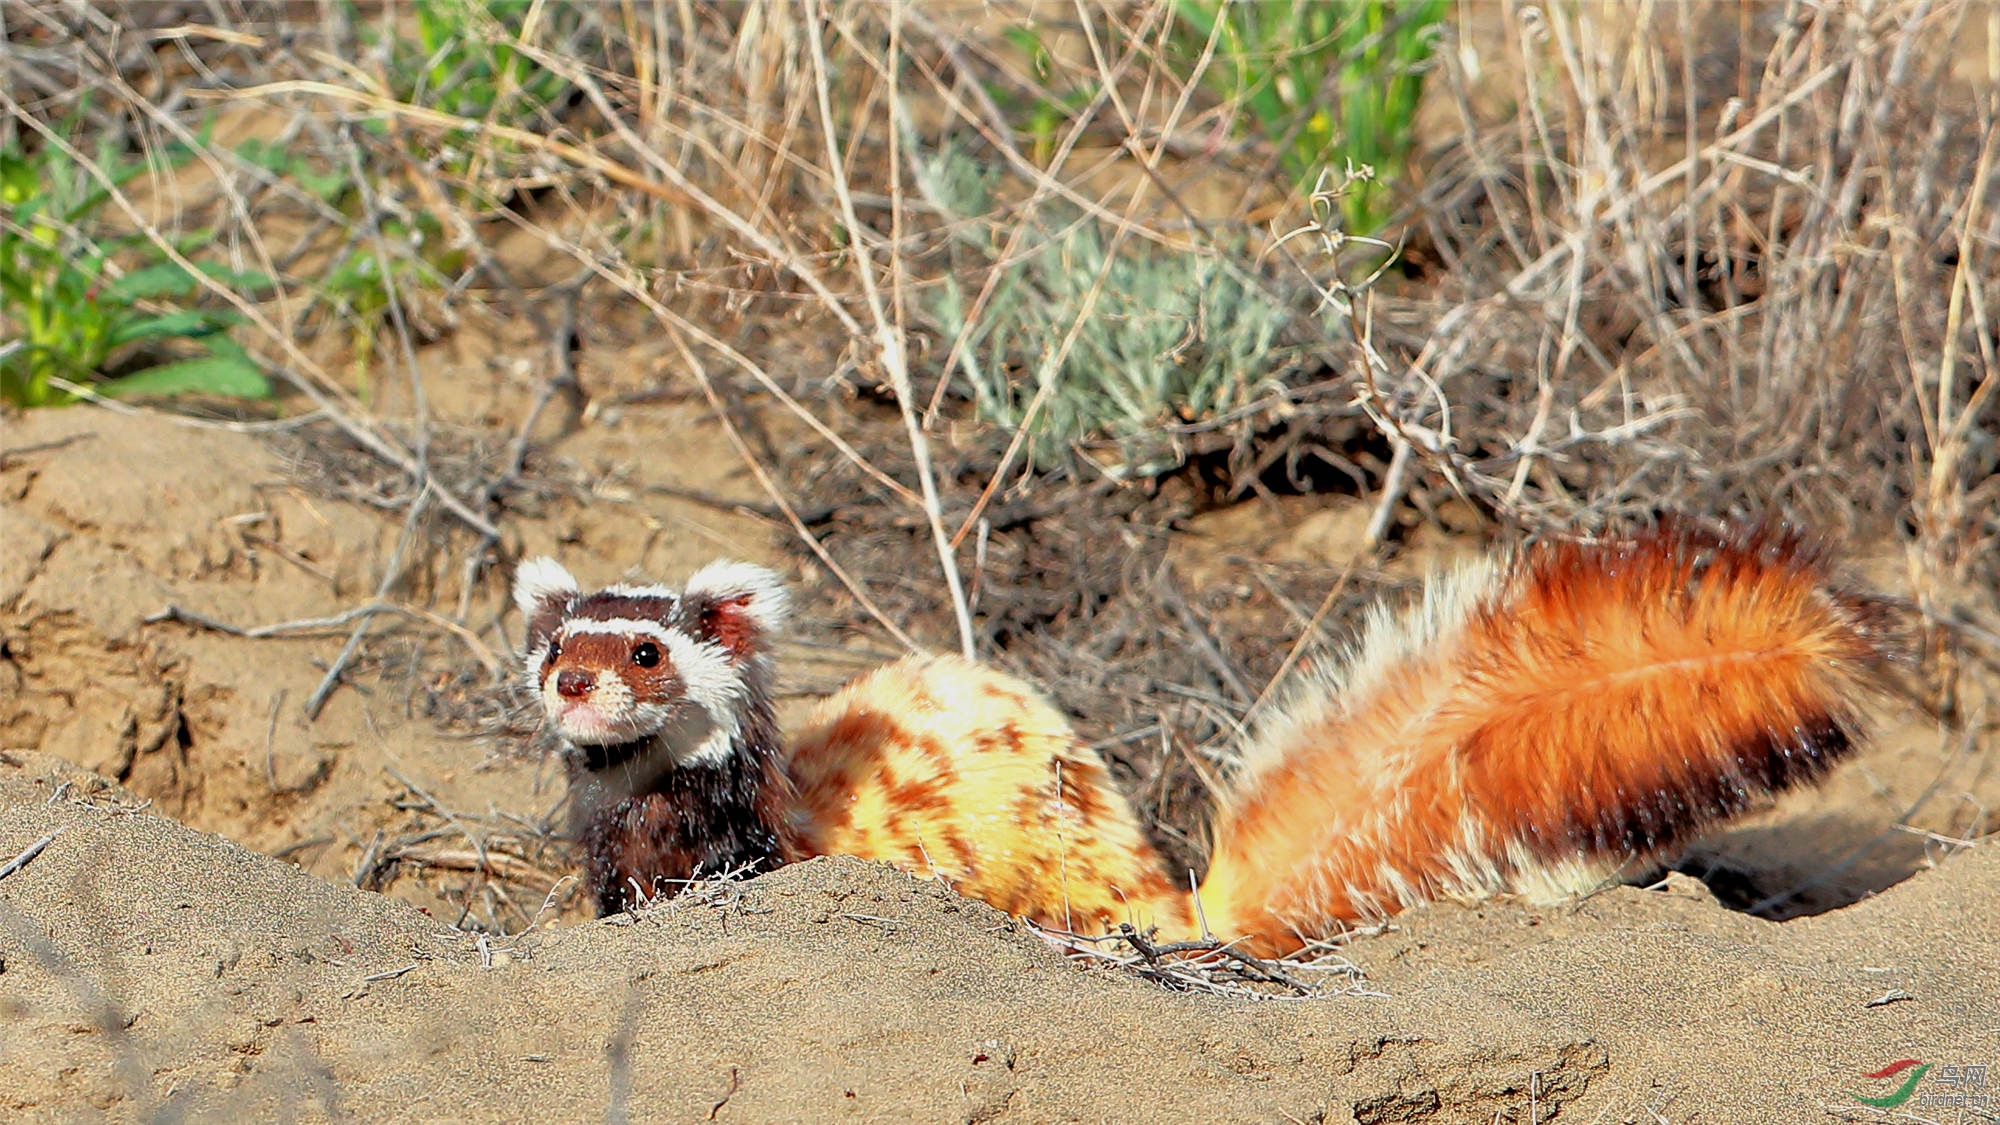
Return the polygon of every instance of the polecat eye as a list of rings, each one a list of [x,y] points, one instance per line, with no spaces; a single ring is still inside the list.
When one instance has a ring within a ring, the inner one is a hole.
[[[546,663],[552,663],[560,657],[562,651],[562,647],[559,641],[552,641],[549,646],[545,660]]]
[[[652,642],[645,642],[633,649],[632,658],[633,662],[642,667],[654,667],[659,663],[660,657],[659,649]]]

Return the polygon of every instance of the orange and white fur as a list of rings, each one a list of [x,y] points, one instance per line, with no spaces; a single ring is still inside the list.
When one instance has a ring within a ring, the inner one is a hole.
[[[1208,871],[1197,887],[1165,869],[1103,765],[1041,694],[1015,677],[952,657],[913,657],[873,671],[821,703],[782,750],[769,720],[769,662],[785,605],[775,574],[733,562],[699,572],[683,591],[619,586],[589,595],[548,559],[523,565],[516,595],[529,621],[528,672],[572,761],[582,827],[589,850],[601,910],[621,909],[658,887],[702,873],[697,848],[653,846],[663,832],[773,841],[755,867],[837,852],[886,861],[1050,926],[1092,933],[1129,921],[1174,940],[1206,932],[1271,955],[1428,900],[1519,894],[1541,901],[1582,892],[1678,846],[1779,790],[1816,778],[1859,740],[1857,708],[1889,654],[1883,602],[1833,584],[1820,554],[1789,532],[1757,529],[1717,537],[1670,526],[1603,543],[1545,545],[1438,576],[1406,610],[1377,609],[1349,654],[1297,687],[1249,742],[1216,819]],[[637,670],[629,656],[648,644],[656,663]],[[584,679],[611,686],[600,693],[570,691]]]

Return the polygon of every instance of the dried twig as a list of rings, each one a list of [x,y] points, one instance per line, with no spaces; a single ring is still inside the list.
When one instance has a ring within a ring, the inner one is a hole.
[[[414,847],[396,847],[385,853],[384,860],[407,861],[429,867],[475,872],[524,884],[540,882],[549,878],[551,873],[525,860],[502,852],[486,851],[467,851]]]
[[[47,452],[61,449],[78,442],[93,439],[97,436],[95,432],[86,431],[72,434],[56,439],[13,447],[0,450],[0,468],[6,468],[14,462],[38,453]]]
[[[347,664],[358,651],[370,620],[369,615],[359,617],[337,657],[328,667],[322,679],[305,703],[303,710],[308,720],[316,719],[328,698],[340,681]],[[375,594],[379,602],[402,577],[402,559],[422,516],[431,489],[427,475],[424,487],[412,502]]]
[[[1184,634],[1193,642],[1197,651],[1222,683],[1245,705],[1252,703],[1255,697],[1231,661],[1225,657],[1206,627],[1196,616],[1168,569],[1163,567],[1155,585],[1160,597],[1175,613],[1182,625]]]
[[[67,826],[56,829],[31,844],[5,864],[0,866],[0,879],[4,879],[24,868],[36,858],[58,837],[66,830]]]
[[[814,79],[830,174],[830,180],[848,230],[852,233],[856,271],[873,320],[877,359],[889,377],[915,464],[923,505],[957,623],[962,653],[969,660],[978,655],[973,625],[951,538],[945,531],[928,436],[917,419],[903,331],[900,283],[893,320],[876,285],[867,229],[857,217],[834,124],[829,85],[829,70],[820,28],[823,15],[816,9],[805,20],[814,66]],[[901,4],[892,5],[890,82],[893,101],[897,70],[893,57],[900,30]],[[894,201],[894,221],[900,223],[900,167],[892,158],[890,172]],[[890,131],[892,149],[898,133]]]
[[[1311,946],[1297,955],[1275,960],[1258,958],[1215,938],[1158,944],[1127,922],[1109,935],[1083,935],[1054,930],[1030,922],[1030,927],[1046,940],[1086,960],[1107,964],[1170,988],[1242,999],[1302,999],[1329,994],[1323,982],[1307,979],[1310,975],[1343,978],[1346,984],[1337,991],[1342,995],[1384,995],[1362,987],[1361,969],[1326,946]],[[1113,945],[1123,945],[1133,952],[1127,956],[1115,953]]]
[[[497,678],[503,674],[503,664],[489,647],[466,627],[434,613],[417,607],[393,602],[372,601],[323,618],[298,619],[257,626],[238,626],[172,603],[142,619],[145,624],[175,622],[246,639],[279,638],[323,634],[379,614],[394,614],[437,627],[457,637],[488,672]]]

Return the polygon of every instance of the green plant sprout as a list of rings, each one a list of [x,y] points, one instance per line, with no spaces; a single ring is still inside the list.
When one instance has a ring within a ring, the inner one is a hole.
[[[54,146],[29,154],[16,139],[0,147],[0,304],[8,342],[0,347],[0,399],[24,407],[63,404],[80,397],[63,383],[108,396],[199,394],[243,398],[268,397],[272,388],[260,368],[227,333],[240,319],[233,311],[196,309],[166,302],[191,300],[201,288],[201,281],[141,234],[102,234],[95,219],[112,192]],[[107,138],[94,158],[112,184],[123,185],[145,169],[143,160],[127,160]],[[179,357],[120,375],[113,371],[149,343],[156,348],[169,343]],[[267,279],[204,263],[201,272],[240,289],[261,287]],[[201,231],[179,236],[176,250],[192,251],[207,239]],[[167,153],[174,164],[188,155],[181,151]]]
[[[1025,115],[1025,129],[1030,139],[1030,157],[1036,164],[1044,164],[1052,156],[1058,131],[1064,122],[1072,118],[1094,99],[1097,89],[1094,83],[1077,84],[1062,92],[1026,93],[1009,84],[993,83],[990,92],[1011,118]],[[1046,83],[1057,77],[1057,68],[1036,24],[1007,28],[1003,37],[1026,56],[1037,80]]]
[[[372,32],[386,52],[390,93],[408,104],[434,107],[457,116],[522,127],[549,126],[548,112],[567,97],[572,87],[566,79],[540,65],[520,48],[526,43],[566,51],[566,41],[582,22],[582,14],[570,5],[544,3],[539,0],[418,0],[409,7],[415,26],[415,37],[400,35],[384,24]],[[514,143],[490,137],[473,146],[469,134],[455,134],[444,155],[444,168],[476,182],[473,170],[492,155],[518,152]],[[371,122],[368,128],[379,133],[386,130],[386,122]]]
[[[1378,231],[1393,209],[1385,204],[1386,187],[1402,175],[1413,139],[1413,126],[1438,31],[1450,8],[1445,0],[1176,0],[1177,48],[1191,64],[1213,37],[1216,55],[1201,79],[1213,92],[1244,107],[1243,121],[1277,147],[1282,169],[1296,186],[1308,188],[1325,168],[1353,175],[1354,182],[1341,204],[1351,234],[1370,235]]]

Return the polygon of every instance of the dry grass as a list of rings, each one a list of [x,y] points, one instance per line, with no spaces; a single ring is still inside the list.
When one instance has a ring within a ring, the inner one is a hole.
[[[1339,952],[1335,944],[1318,943],[1283,959],[1269,960],[1249,956],[1219,938],[1158,944],[1126,923],[1113,935],[1091,936],[1046,929],[1029,922],[1030,929],[1080,963],[1129,973],[1170,989],[1240,1000],[1297,999],[1337,996],[1387,996],[1366,986],[1364,972]]]
[[[1435,292],[1380,308],[1405,338],[1397,359],[1424,378],[1379,411],[1412,434],[1457,485],[1514,521],[1594,524],[1668,507],[1718,515],[1786,511],[1857,534],[1909,542],[1917,592],[1931,610],[1970,583],[1994,536],[1993,327],[1984,308],[1996,278],[1993,159],[1996,62],[1967,45],[1995,41],[1990,8],[1916,3],[1812,11],[1781,6],[1665,9],[1638,23],[1593,8],[1514,11],[1483,66],[1519,77],[1510,90],[1478,89],[1457,53],[1444,58],[1464,136],[1437,157],[1419,208]],[[1476,98],[1517,103],[1524,112],[1483,124]]]

